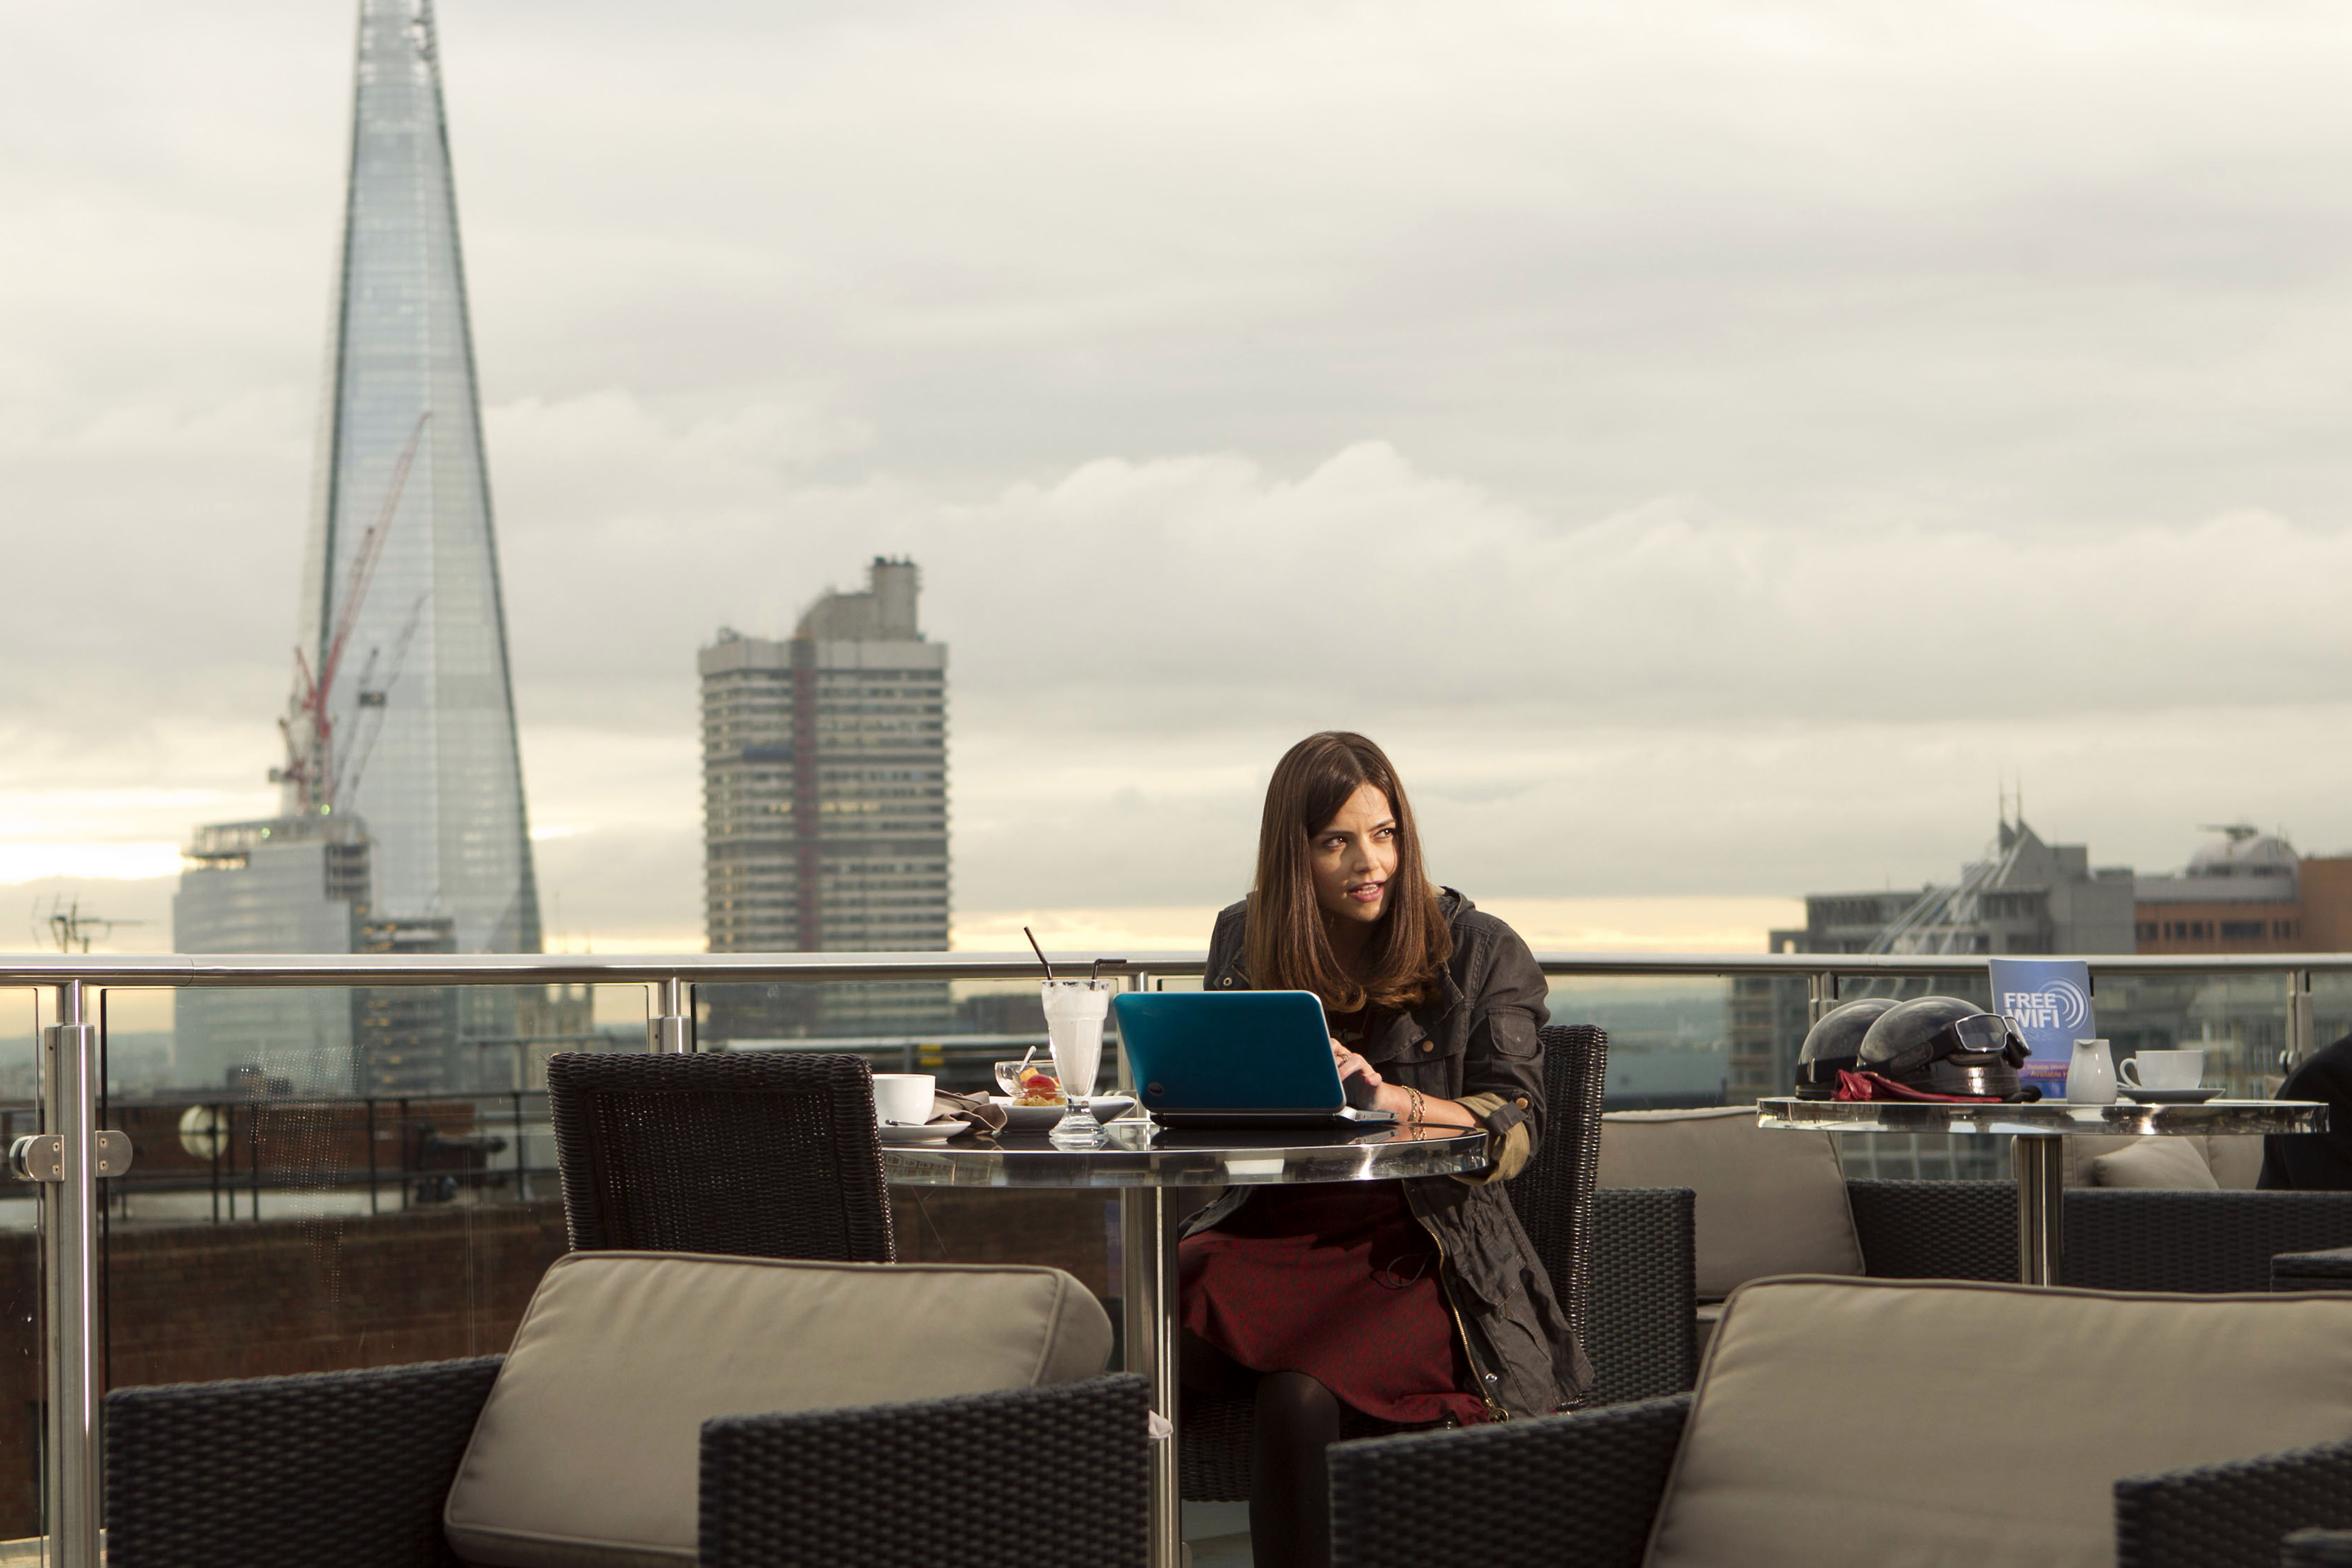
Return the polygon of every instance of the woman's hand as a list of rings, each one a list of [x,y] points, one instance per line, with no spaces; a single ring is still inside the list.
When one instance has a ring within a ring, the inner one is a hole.
[[[1398,1121],[1455,1129],[1466,1129],[1479,1125],[1475,1115],[1453,1100],[1424,1095],[1416,1099],[1402,1086],[1388,1084],[1366,1058],[1331,1038],[1336,1068],[1343,1083],[1351,1076],[1359,1076],[1375,1090],[1370,1108],[1391,1112]]]
[[[1332,1038],[1330,1042],[1333,1050],[1335,1065],[1343,1082],[1351,1076],[1360,1076],[1368,1085],[1377,1089],[1383,1085],[1384,1079],[1366,1058]]]

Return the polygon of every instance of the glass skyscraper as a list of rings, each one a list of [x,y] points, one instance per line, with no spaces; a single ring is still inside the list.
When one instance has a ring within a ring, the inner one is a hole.
[[[332,792],[334,809],[356,812],[371,832],[372,909],[379,917],[448,919],[458,952],[539,952],[541,935],[520,774],[493,523],[431,0],[362,0],[346,216],[303,584],[299,646],[313,673],[327,668],[341,633],[340,666],[324,699],[343,787]],[[372,572],[366,563],[371,527],[381,527]]]
[[[304,573],[284,805],[278,819],[199,827],[174,905],[174,947],[183,952],[539,952],[541,937],[519,758],[494,534],[430,0],[362,0],[347,203]],[[251,1068],[297,1092],[412,1093],[471,1086],[481,1064],[470,1041],[514,1033],[517,1001],[503,990],[184,992],[175,998],[177,1080],[216,1089]]]

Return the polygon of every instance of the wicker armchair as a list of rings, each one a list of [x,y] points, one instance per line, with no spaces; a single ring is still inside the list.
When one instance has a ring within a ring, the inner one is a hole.
[[[1599,1129],[1607,1074],[1607,1034],[1597,1026],[1549,1026],[1538,1032],[1545,1049],[1546,1133],[1532,1160],[1505,1188],[1580,1342],[1587,1337],[1595,1236],[1593,1202],[1599,1162]]]
[[[2271,1289],[2280,1292],[2352,1290],[2352,1247],[2280,1254],[2273,1258],[2271,1266]]]
[[[2256,1292],[2273,1289],[2273,1257],[2352,1245],[2352,1194],[2080,1189],[2066,1194],[2064,1284],[2089,1289],[2204,1293]],[[1592,1404],[1610,1405],[1676,1394],[1692,1386],[1697,1369],[1694,1318],[1692,1196],[1687,1189],[1602,1189],[1595,1194],[1596,1258],[1587,1344],[1600,1379]],[[2013,1182],[1852,1180],[1845,1187],[1869,1278],[2013,1280],[2017,1270],[2016,1189]],[[2352,1289],[2352,1258],[2347,1258],[2345,1284],[2296,1278],[2278,1289]]]
[[[1595,1241],[1593,1205],[1601,1108],[1606,1079],[1607,1035],[1596,1026],[1549,1026],[1538,1032],[1545,1049],[1546,1132],[1532,1161],[1506,1188],[1574,1331],[1586,1335]],[[1181,1432],[1181,1496],[1192,1501],[1239,1501],[1249,1497],[1254,1438],[1254,1409],[1245,1400],[1211,1397],[1188,1402]],[[1348,1436],[1362,1436],[1386,1429],[1357,1419],[1347,1420]],[[1671,1271],[1675,1262],[1670,1250],[1655,1265]],[[1599,1354],[1589,1348],[1599,1375],[1606,1380]]]
[[[1069,1568],[1139,1567],[1148,1561],[1150,1478],[1147,1381],[1138,1374],[1115,1374],[1083,1383],[859,1409],[745,1417],[708,1423],[703,1435],[699,1541],[701,1568],[834,1568],[848,1563],[884,1568],[1032,1568],[1045,1563]],[[1027,1489],[1026,1500],[1007,1500],[1008,1479]]]
[[[2279,1568],[2352,1568],[2352,1531],[2311,1529],[2299,1531],[2285,1538]]]
[[[2194,1191],[2085,1188],[2065,1194],[2063,1284],[2090,1289],[2204,1293],[2257,1292],[2271,1289],[2273,1257],[2352,1245],[2352,1193]],[[1847,1188],[1869,1275],[1880,1278],[2009,1279],[2016,1277],[2016,1198],[2014,1183],[2004,1181],[1946,1182],[1853,1181]]]
[[[2352,1193],[2273,1191],[2179,1191],[2089,1188],[2066,1194],[2064,1282],[2096,1289],[2222,1293],[2263,1291],[2269,1289],[2272,1260],[2275,1255],[2352,1245]]]
[[[701,1436],[701,1562],[709,1568],[781,1568],[855,1562],[870,1568],[931,1568],[944,1561],[988,1568],[1141,1568],[1148,1542],[1147,1384],[1136,1375],[1113,1375],[1078,1383],[878,1406],[709,1421]],[[108,1559],[117,1568],[456,1568],[442,1530],[442,1509],[501,1359],[495,1357],[388,1369],[116,1391],[106,1399]],[[970,1512],[942,1500],[993,1494],[1010,1473],[1049,1479],[1055,1507]]]
[[[1582,1568],[1641,1568],[1692,1400],[1684,1394],[1560,1417],[1446,1433],[1416,1434],[1339,1446],[1330,1453],[1336,1568],[1547,1568],[1570,1557]],[[2352,1525],[2352,1442],[2216,1466],[2119,1480],[2116,1485],[2117,1568],[2276,1568],[2284,1537],[2306,1527]],[[1509,1505],[1465,1510],[1444,1502],[1465,1496],[1509,1500]]]
[[[1695,1194],[1689,1189],[1608,1188],[1593,1193],[1594,1256],[1586,1344],[1597,1380],[1590,1405],[1615,1405],[1679,1393],[1692,1387],[1696,1369],[1695,1239]]]
[[[867,1064],[856,1056],[563,1054],[549,1058],[550,1101],[571,1245],[574,1250],[655,1250],[770,1258],[887,1262],[896,1257]]]

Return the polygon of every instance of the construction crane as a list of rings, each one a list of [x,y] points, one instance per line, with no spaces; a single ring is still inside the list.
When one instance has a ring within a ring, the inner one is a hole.
[[[345,805],[356,795],[359,784],[381,731],[391,689],[397,682],[410,645],[420,624],[430,594],[419,594],[398,637],[381,681],[374,678],[380,648],[372,648],[357,679],[354,742],[346,759],[338,761],[330,799]]]
[[[327,816],[335,808],[342,781],[334,758],[334,719],[330,707],[335,683],[431,414],[429,409],[422,412],[395,464],[380,510],[353,552],[337,616],[314,676],[303,649],[295,650],[295,681],[287,714],[279,722],[288,761],[269,773],[270,782],[292,786],[295,816]],[[411,625],[401,639],[403,652],[415,623],[412,613]]]

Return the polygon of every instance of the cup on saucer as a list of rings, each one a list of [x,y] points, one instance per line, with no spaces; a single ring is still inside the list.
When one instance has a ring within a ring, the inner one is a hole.
[[[872,1075],[873,1098],[878,1124],[915,1125],[929,1122],[933,1113],[937,1075],[926,1074],[877,1074]]]
[[[2124,1089],[2165,1091],[2187,1090],[2200,1088],[2204,1052],[2201,1047],[2161,1049],[2143,1049],[2116,1066],[2117,1084]]]

